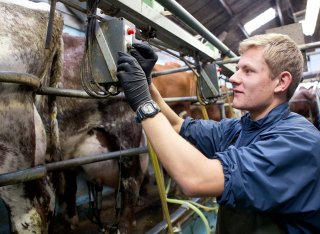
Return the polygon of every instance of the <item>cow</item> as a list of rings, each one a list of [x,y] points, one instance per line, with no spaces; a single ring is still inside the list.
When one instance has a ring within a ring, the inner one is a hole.
[[[59,133],[61,141],[61,146],[62,156],[64,160],[86,156],[88,156],[131,148],[139,147],[144,137],[141,125],[135,122],[135,115],[130,108],[125,99],[108,98],[102,99],[80,99],[64,97],[57,97]],[[87,180],[99,187],[104,186],[115,188],[118,195],[122,195],[118,224],[121,233],[129,233],[132,231],[134,219],[134,213],[138,200],[140,187],[146,175],[148,163],[148,158],[146,154],[141,156],[123,157],[118,160],[111,160],[89,164],[81,166],[81,170],[85,176]],[[64,46],[64,72],[60,87],[74,89],[82,89],[80,78],[80,70],[85,47],[85,37],[63,34]],[[76,189],[75,184],[78,171],[67,170],[66,190],[64,192],[64,198],[67,202],[67,217],[73,230],[77,227],[78,219],[76,208]],[[98,222],[101,229],[103,224]]]
[[[162,96],[163,97],[179,97],[196,96],[196,83],[194,78],[194,74],[191,72],[177,72],[179,73],[174,73],[167,75],[163,75],[153,78],[153,83],[157,88]],[[190,109],[191,101],[185,101],[183,102],[170,102],[169,105],[178,115],[182,117],[185,115],[190,116]],[[174,62],[168,62],[164,64],[156,64],[153,69],[153,72],[162,71],[179,68],[182,67],[178,63]]]
[[[153,82],[159,91],[162,97],[179,97],[196,96],[197,86],[195,76],[193,72],[179,72],[166,75],[156,76],[158,77],[153,78]],[[203,119],[204,117],[203,113],[199,105],[195,105],[190,101],[185,101],[181,102],[172,102],[168,103],[171,108],[181,117],[185,117],[189,116],[195,119]],[[205,108],[209,118],[217,121],[222,119],[221,109],[219,104],[214,103],[210,103],[205,106]],[[153,70],[153,72],[175,69],[182,66],[176,62],[172,61],[164,64],[156,64]],[[228,118],[234,117],[233,110],[231,107],[231,100],[228,96],[225,101],[230,105],[226,110],[227,116]],[[221,87],[222,92],[229,92],[225,87]]]
[[[319,129],[320,129],[319,120],[319,110],[317,102],[317,97],[313,87],[308,88],[308,89],[302,86],[300,86],[300,88],[296,90],[292,98],[290,99],[289,104],[290,110],[299,114],[303,116],[307,119],[315,126]]]
[[[62,39],[63,19],[60,14],[56,14],[53,23],[50,46],[45,50],[45,43],[50,5],[38,4],[23,0],[16,1],[12,0],[0,0],[0,70],[2,74],[15,73],[34,75],[32,79],[45,86],[54,80],[58,80],[62,73],[63,68],[62,49]],[[41,118],[38,111],[35,107],[36,100],[35,95],[36,87],[16,83],[0,82],[0,174],[28,168],[44,163],[46,148],[46,132]],[[47,233],[50,220],[53,214],[55,202],[54,189],[47,176],[45,178],[0,187],[0,196],[8,209],[10,217],[11,231],[15,233]],[[28,7],[21,6],[28,3]]]

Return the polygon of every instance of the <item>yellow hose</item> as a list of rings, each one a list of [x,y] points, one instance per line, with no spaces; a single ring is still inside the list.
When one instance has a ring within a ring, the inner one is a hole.
[[[198,214],[201,219],[203,222],[205,226],[206,232],[208,234],[210,234],[211,229],[210,228],[208,221],[204,215],[195,205],[191,204],[191,202],[183,200],[180,200],[167,198],[167,202],[173,203],[176,204],[186,205],[191,209],[197,214]]]
[[[203,116],[205,120],[208,120],[209,119],[207,111],[205,105],[201,104],[200,105],[202,113]]]
[[[149,141],[148,142],[148,147],[151,159],[152,164],[154,171],[160,198],[165,220],[167,221],[169,233],[172,234],[173,234],[173,230],[170,216],[168,206],[166,199],[166,194],[164,182],[163,175],[161,172],[158,160],[152,146],[151,145]]]

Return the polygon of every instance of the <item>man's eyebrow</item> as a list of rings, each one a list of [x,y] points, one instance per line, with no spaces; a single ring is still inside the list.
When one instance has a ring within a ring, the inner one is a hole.
[[[239,69],[241,67],[243,69],[252,69],[255,67],[248,63],[245,63],[245,64],[239,66],[239,64],[236,65],[236,69]]]

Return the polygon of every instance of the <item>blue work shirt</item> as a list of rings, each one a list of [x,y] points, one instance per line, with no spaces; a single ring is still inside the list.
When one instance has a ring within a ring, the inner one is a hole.
[[[287,102],[276,107],[265,117],[257,121],[253,121],[248,113],[240,119],[225,119],[218,122],[211,120],[194,120],[188,117],[183,123],[180,134],[200,150],[205,155],[209,158],[219,159],[223,167],[225,181],[223,194],[217,199],[220,205],[224,205],[245,210],[251,210],[272,215],[288,233],[320,233],[320,132],[308,121],[303,117],[290,111]]]

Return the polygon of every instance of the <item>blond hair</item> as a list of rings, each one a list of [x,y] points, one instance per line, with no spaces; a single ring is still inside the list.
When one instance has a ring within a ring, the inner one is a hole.
[[[291,98],[295,90],[298,86],[302,78],[304,62],[302,54],[296,43],[288,36],[281,34],[272,33],[266,34],[253,36],[241,42],[239,46],[239,52],[241,56],[244,53],[249,49],[253,47],[261,47],[264,49],[263,56],[269,68],[271,73],[272,79],[278,76],[282,71],[288,71],[292,76],[292,81],[289,87],[287,92],[287,96],[288,100]]]

